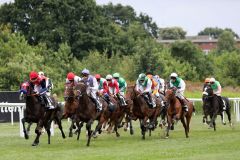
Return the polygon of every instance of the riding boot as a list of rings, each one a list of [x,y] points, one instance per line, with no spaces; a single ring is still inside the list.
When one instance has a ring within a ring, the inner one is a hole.
[[[218,98],[219,103],[222,110],[226,110],[226,106],[221,96],[217,96]]]
[[[45,94],[42,95],[42,96],[45,102],[45,108],[48,109],[53,109],[56,107],[54,107],[50,98],[51,97],[49,97]]]
[[[127,106],[127,104],[123,96],[119,95],[117,95],[120,101],[122,107],[123,106]]]
[[[95,104],[98,112],[102,111],[102,105],[97,98],[93,98]]]
[[[149,92],[147,93],[148,97],[149,103],[152,109],[153,108],[157,105],[156,104],[154,105],[152,97],[150,93]]]
[[[188,108],[187,101],[184,99],[182,99],[183,104],[183,108],[185,112],[188,112]]]

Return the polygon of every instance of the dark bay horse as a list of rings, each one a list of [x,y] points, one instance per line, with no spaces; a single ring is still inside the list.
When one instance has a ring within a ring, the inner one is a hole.
[[[173,89],[169,88],[171,89],[167,89],[165,93],[165,100],[169,105],[167,109],[167,121],[168,125],[166,129],[166,138],[170,137],[169,136],[169,131],[176,121],[181,120],[182,123],[185,130],[186,139],[187,138],[189,137],[189,133],[190,127],[189,129],[190,122],[194,108],[193,103],[189,101],[187,102],[188,108],[188,112],[184,112],[182,108],[182,106],[180,100],[175,96],[175,92],[176,90],[172,88]]]
[[[87,85],[83,83],[78,83],[75,87],[77,94],[78,100],[79,102],[76,114],[76,121],[78,122],[82,122],[86,123],[86,127],[88,134],[87,146],[89,146],[92,135],[94,135],[98,132],[101,132],[101,128],[103,123],[106,121],[108,114],[105,113],[108,111],[108,105],[106,101],[102,99],[99,100],[101,101],[103,110],[100,112],[97,111],[95,104],[92,99],[88,96],[87,91]],[[91,127],[93,123],[96,120],[98,120],[98,123],[94,131],[91,130]],[[78,130],[78,140],[79,138],[79,137],[82,125],[81,127],[79,124],[80,123],[76,123],[79,129]]]
[[[132,115],[131,116],[130,115],[131,119],[135,120],[139,119],[140,123],[142,138],[143,139],[145,139],[145,134],[148,129],[150,130],[154,130],[156,128],[157,124],[157,118],[160,114],[161,105],[159,99],[156,98],[156,107],[154,108],[150,108],[145,99],[143,95],[135,89],[135,86],[129,86],[127,90],[127,94],[126,97],[131,99],[133,102],[132,108],[131,111]],[[146,122],[149,120],[149,123]],[[153,98],[155,98],[154,96]]]
[[[73,131],[72,133],[73,128],[76,128],[75,123],[76,123],[75,121],[75,117],[74,117],[76,114],[78,106],[79,103],[77,98],[76,95],[74,87],[75,86],[71,83],[66,83],[65,85],[64,98],[65,102],[64,107],[64,111],[62,117],[63,119],[70,118],[72,122],[71,121],[71,125],[69,129],[69,137],[72,137],[73,135]]]
[[[203,122],[206,122],[210,124],[211,125],[209,126],[214,128],[214,131],[216,131],[216,123],[215,121],[217,117],[217,115],[219,115],[221,116],[222,124],[224,124],[225,126],[226,123],[223,118],[223,113],[224,115],[223,107],[219,104],[222,102],[218,102],[221,100],[217,97],[218,96],[214,94],[213,90],[210,86],[206,86],[204,90],[206,94],[204,95],[203,96],[203,114],[204,114],[203,118]],[[226,108],[225,112],[226,112],[229,122],[230,126],[232,126],[231,117],[231,106],[228,98],[224,97],[222,97],[223,101],[224,101],[223,103],[225,104]],[[207,121],[207,116],[210,116],[210,122]]]
[[[39,96],[34,93],[33,89],[30,85],[29,82],[25,82],[21,85],[20,90],[21,97],[25,96],[24,97],[26,102],[26,108],[24,111],[24,118],[21,120],[23,125],[23,130],[25,138],[26,139],[30,138],[29,137],[28,133],[25,126],[25,122],[32,123],[37,123],[37,125],[35,129],[35,132],[37,135],[32,145],[32,146],[36,146],[39,144],[39,140],[41,133],[42,128],[44,127],[47,132],[48,136],[48,144],[50,144],[50,129],[51,123],[54,119],[58,125],[61,132],[63,138],[65,138],[65,135],[62,129],[61,120],[61,108],[53,98],[52,98],[55,108],[56,109],[46,110],[44,104],[43,106],[39,100]]]

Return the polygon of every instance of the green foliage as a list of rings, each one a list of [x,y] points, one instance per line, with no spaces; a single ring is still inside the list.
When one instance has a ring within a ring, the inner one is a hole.
[[[239,38],[238,34],[235,33],[232,29],[228,28],[223,29],[216,27],[212,28],[214,27],[208,27],[204,29],[205,30],[199,32],[198,35],[206,35],[211,36],[216,39],[218,39],[221,34],[225,31],[228,31],[232,33],[235,37]]]
[[[235,44],[236,43],[234,37],[232,33],[228,31],[225,31],[221,33],[218,39],[217,48],[217,52],[222,53],[220,52],[228,51],[230,52],[236,49]]]
[[[159,34],[161,38],[161,39],[166,40],[172,40],[170,39],[174,40],[183,39],[185,38],[186,32],[180,27],[170,27],[166,28],[160,28],[160,30]]]
[[[193,68],[193,71],[197,72],[198,76],[194,75],[194,77],[190,76],[189,78],[191,77],[195,79],[193,80],[203,79],[213,71],[211,63],[209,63],[208,57],[202,52],[201,52],[199,48],[191,42],[189,41],[175,41],[171,46],[171,55],[181,62],[184,63],[188,63],[190,68]],[[189,80],[191,80],[190,78]]]

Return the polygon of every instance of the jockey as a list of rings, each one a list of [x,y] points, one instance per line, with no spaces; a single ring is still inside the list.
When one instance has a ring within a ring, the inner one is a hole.
[[[143,73],[141,73],[138,78],[136,82],[136,90],[142,94],[147,98],[147,102],[151,107],[155,107],[157,105],[153,102],[152,95],[152,88],[151,90],[152,85],[152,81]],[[147,97],[145,96],[146,94],[147,96]]]
[[[95,77],[98,83],[98,87],[99,85],[98,90],[101,96],[102,93],[103,95],[104,87],[103,86],[107,84],[105,83],[107,83],[105,78],[102,78],[100,74],[96,74]]]
[[[113,77],[118,83],[120,92],[119,90],[119,94],[117,94],[118,97],[120,101],[122,106],[126,106],[127,105],[124,97],[126,92],[127,84],[125,80],[126,79],[121,78],[119,73],[115,73],[114,72]]]
[[[104,84],[104,94],[105,100],[106,98],[109,103],[110,101],[109,95],[111,95],[115,96],[120,100],[121,106],[125,106],[126,104],[125,100],[124,100],[123,96],[120,95],[119,85],[117,81],[118,80],[116,80],[112,77],[113,76],[109,74],[109,75],[106,76],[106,80],[107,82],[105,86]]]
[[[31,71],[29,75],[30,81],[30,86],[34,88],[34,90],[39,96],[42,104],[45,105],[46,109],[54,109],[54,106],[52,105],[52,101],[48,95],[46,94],[48,90],[47,86],[46,85],[46,78],[43,76],[38,75],[38,73],[34,71]]]
[[[205,88],[208,86],[210,86],[210,78],[205,78],[204,84],[203,87],[203,91],[205,91]]]
[[[116,79],[119,85],[120,93],[122,96],[125,96],[127,85],[127,84],[124,78],[120,77],[120,74],[118,73],[114,73],[113,76],[114,79]]]
[[[159,91],[158,92],[163,95],[164,95],[165,87],[165,83],[164,79],[160,78],[159,75],[157,75],[153,76],[153,77],[158,84]]]
[[[209,83],[210,81],[210,86],[213,90],[213,94],[214,92],[215,96],[216,94],[219,100],[220,105],[222,106],[223,110],[226,110],[226,104],[225,106],[223,100],[221,96],[222,88],[219,82],[220,81],[216,81],[215,78],[210,78]]]
[[[44,75],[44,72],[40,71],[39,73],[38,71],[38,75],[42,77],[45,77],[46,81],[46,85],[48,90],[46,94],[49,96],[51,95],[51,92],[53,88],[53,85],[52,80]]]
[[[74,86],[81,81],[81,78],[80,77],[75,75],[73,72],[70,72],[67,74],[66,83],[73,83]]]
[[[147,73],[147,77],[152,81],[152,87],[151,85],[152,93],[152,94],[156,96],[157,97],[159,97],[159,91],[158,93],[159,87],[159,86],[156,80],[154,79],[152,74],[151,73]]]
[[[188,110],[187,102],[184,96],[183,97],[186,85],[184,81],[179,77],[178,76],[176,73],[171,73],[170,78],[170,87],[175,87],[177,89],[175,94],[176,96],[177,97],[182,101],[184,110],[187,112]]]
[[[89,70],[85,68],[86,69],[83,69],[81,73],[82,73],[82,81],[88,86],[87,90],[87,94],[93,99],[96,105],[98,111],[101,111],[102,109],[102,105],[100,101],[99,102],[99,98],[96,93],[97,93],[99,87],[97,81],[95,77],[91,75],[90,74]]]

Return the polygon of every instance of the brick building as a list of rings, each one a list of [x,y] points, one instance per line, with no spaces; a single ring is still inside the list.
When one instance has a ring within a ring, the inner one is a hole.
[[[197,45],[198,45],[201,50],[207,54],[213,49],[214,49],[218,46],[217,45],[218,40],[216,39],[211,38],[213,37],[207,36],[190,36],[186,37],[186,39],[180,40],[177,41],[186,41],[188,40]],[[176,41],[177,40],[158,40],[158,42],[163,44],[168,45]],[[236,43],[237,47],[239,47],[240,49],[240,39],[236,39]]]

